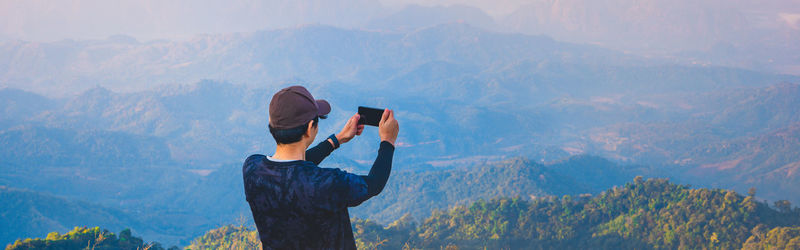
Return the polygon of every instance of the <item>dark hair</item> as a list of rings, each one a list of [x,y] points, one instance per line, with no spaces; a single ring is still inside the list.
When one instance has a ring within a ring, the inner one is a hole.
[[[269,125],[268,125],[270,133],[271,133],[277,144],[289,144],[297,142],[301,140],[303,134],[307,131],[308,127],[308,123],[304,124],[294,128],[286,129],[276,129]],[[319,117],[313,119],[312,126],[316,127],[319,121]]]

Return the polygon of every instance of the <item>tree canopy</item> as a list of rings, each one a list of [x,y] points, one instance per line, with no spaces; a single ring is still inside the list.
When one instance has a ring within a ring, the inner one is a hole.
[[[110,249],[138,250],[142,249],[151,250],[164,250],[160,243],[156,242],[148,243],[144,242],[141,238],[133,236],[130,229],[124,229],[117,235],[107,230],[96,227],[91,228],[83,227],[76,227],[65,234],[60,234],[57,232],[50,232],[45,239],[36,238],[32,239],[18,240],[14,243],[7,246],[5,250],[38,249]],[[179,249],[173,246],[168,250]]]
[[[409,214],[386,226],[365,219],[352,219],[352,225],[357,245],[361,249],[441,248],[478,249],[513,249],[598,248],[610,249],[629,248],[747,249],[796,248],[800,242],[800,208],[785,208],[784,203],[776,210],[762,202],[756,201],[753,196],[743,196],[731,190],[694,188],[674,184],[665,179],[651,179],[635,178],[632,183],[613,188],[593,197],[589,195],[533,198],[500,198],[478,201],[466,206],[457,206],[446,211],[437,211],[418,223]],[[194,246],[230,246],[236,242],[240,245],[259,245],[257,233],[244,227],[229,227],[210,231],[196,240]],[[208,239],[224,242],[209,242]]]

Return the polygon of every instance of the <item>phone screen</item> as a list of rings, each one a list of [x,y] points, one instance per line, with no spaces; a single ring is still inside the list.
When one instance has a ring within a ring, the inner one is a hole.
[[[359,124],[369,125],[374,126],[378,126],[384,111],[384,109],[380,109],[360,106],[358,108],[358,114],[360,115]]]

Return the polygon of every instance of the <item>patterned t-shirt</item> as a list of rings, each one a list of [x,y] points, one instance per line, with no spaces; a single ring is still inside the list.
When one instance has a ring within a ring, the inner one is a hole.
[[[356,249],[347,207],[357,205],[369,198],[366,183],[362,177],[338,169],[320,168],[314,162],[319,162],[333,149],[323,143],[308,151],[324,152],[315,159],[309,159],[308,152],[306,157],[309,161],[294,161],[284,162],[272,161],[263,155],[253,155],[247,158],[243,166],[243,175],[246,198],[250,206],[264,249]]]

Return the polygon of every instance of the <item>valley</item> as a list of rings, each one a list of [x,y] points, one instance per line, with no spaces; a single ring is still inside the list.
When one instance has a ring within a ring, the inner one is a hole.
[[[17,205],[3,211],[2,229],[15,228],[17,218],[40,218],[48,223],[32,223],[0,239],[1,244],[80,226],[99,226],[117,232],[126,227],[146,239],[173,245],[186,245],[205,232],[250,216],[242,192],[241,163],[251,153],[269,154],[275,149],[266,127],[268,101],[274,91],[290,84],[304,84],[319,98],[330,100],[334,112],[320,124],[320,134],[336,133],[358,105],[395,108],[401,127],[394,171],[384,194],[351,210],[354,216],[388,224],[409,213],[422,220],[437,211],[497,197],[520,197],[523,201],[546,197],[596,195],[639,176],[661,178],[696,187],[730,189],[742,194],[755,187],[757,200],[800,202],[798,179],[800,129],[800,77],[738,68],[676,64],[669,60],[646,58],[595,46],[561,42],[543,36],[497,33],[462,24],[442,24],[400,33],[344,29],[319,25],[259,32],[200,36],[187,41],[140,42],[123,39],[34,43],[17,41],[0,43],[0,48],[18,55],[0,58],[0,133],[0,184]],[[322,165],[364,174],[377,151],[378,137],[375,128],[367,128],[365,134],[340,148]],[[89,211],[112,211],[109,216],[83,216],[89,225],[63,218],[60,206]],[[33,205],[23,202],[35,196],[43,200]]]

